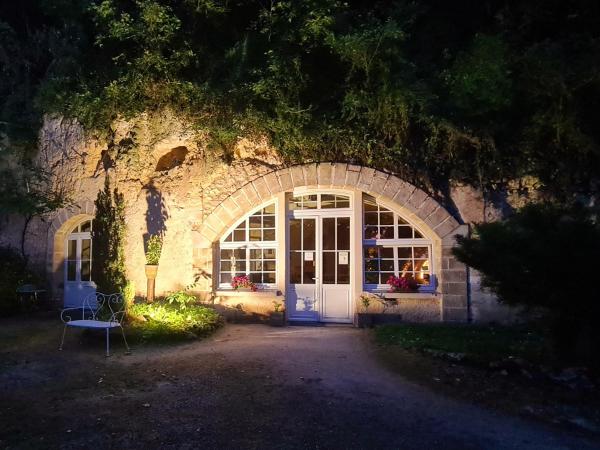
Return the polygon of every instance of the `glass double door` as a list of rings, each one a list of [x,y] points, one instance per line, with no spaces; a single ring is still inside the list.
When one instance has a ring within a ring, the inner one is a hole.
[[[350,280],[351,254],[350,216],[294,216],[289,219],[289,273],[286,308],[289,320],[299,320],[333,322],[352,322],[351,309]]]
[[[91,233],[87,232],[78,232],[69,235],[66,242],[65,261],[64,303],[65,307],[77,307],[81,306],[85,297],[95,292],[95,285],[92,281],[91,276],[92,252],[92,244]]]

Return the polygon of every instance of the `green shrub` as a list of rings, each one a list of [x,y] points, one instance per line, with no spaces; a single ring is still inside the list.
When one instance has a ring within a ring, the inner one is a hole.
[[[20,285],[28,283],[35,283],[36,279],[35,275],[28,271],[25,259],[15,250],[9,247],[0,247],[0,316],[8,315],[18,311],[19,307],[16,295],[16,290]]]
[[[176,306],[183,310],[189,306],[197,302],[198,300],[196,296],[190,293],[185,290],[182,290],[171,293],[164,299],[170,304]]]
[[[151,235],[147,243],[146,260],[147,264],[152,265],[158,265],[162,249],[162,237],[158,235]]]
[[[174,341],[197,338],[208,335],[222,325],[222,318],[215,310],[201,305],[192,305],[186,304],[183,308],[179,302],[170,303],[166,300],[150,304],[142,303],[131,305],[128,311],[128,332],[136,339],[143,341]]]
[[[458,237],[459,246],[453,250],[458,259],[481,272],[483,285],[498,295],[500,301],[510,305],[541,308],[548,313],[555,351],[566,362],[582,362],[596,365],[600,355],[600,332],[595,322],[600,314],[600,302],[590,285],[596,277],[597,259],[600,252],[600,229],[593,211],[580,207],[562,207],[551,204],[529,205],[503,222],[486,223],[476,226],[473,237]]]

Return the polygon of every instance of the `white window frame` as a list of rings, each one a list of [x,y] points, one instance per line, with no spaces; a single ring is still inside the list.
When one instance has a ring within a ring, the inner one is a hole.
[[[219,242],[219,248],[216,265],[217,271],[217,284],[219,290],[233,290],[231,283],[221,283],[221,250],[230,249],[246,249],[246,266],[245,275],[251,274],[250,267],[250,249],[271,249],[275,250],[275,282],[271,283],[256,283],[256,286],[262,290],[271,290],[276,289],[280,268],[279,260],[280,258],[278,245],[279,239],[279,227],[280,219],[278,216],[278,199],[273,199],[253,209],[232,225],[228,230],[224,232]],[[242,222],[246,221],[257,212],[270,205],[274,205],[275,231],[275,239],[271,241],[249,241],[249,220],[246,229],[246,241],[235,241],[225,242],[225,240]]]
[[[425,238],[411,238],[401,239],[397,238],[398,234],[398,220],[399,218],[406,222],[423,236],[427,236],[421,229],[405,217],[386,205],[379,202],[374,197],[373,199],[379,206],[385,208],[394,214],[394,238],[388,239],[365,239],[365,233],[367,226],[365,219],[364,199],[364,195],[361,203],[362,225],[362,230],[360,230],[362,237],[361,260],[361,268],[363,275],[363,289],[367,292],[389,292],[390,286],[386,284],[370,284],[366,283],[365,259],[364,251],[365,247],[371,247],[378,246],[394,249],[394,272],[395,276],[399,276],[398,255],[398,247],[428,247],[429,251],[429,263],[430,285],[418,286],[417,293],[433,293],[436,289],[436,280],[433,250],[434,248],[432,240]]]

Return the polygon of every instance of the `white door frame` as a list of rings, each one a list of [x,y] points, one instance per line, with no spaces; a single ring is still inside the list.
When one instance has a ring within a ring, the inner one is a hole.
[[[81,256],[82,250],[82,240],[90,239],[90,272],[93,261],[93,246],[92,237],[90,232],[77,232],[68,234],[65,240],[64,275],[64,307],[77,307],[81,306],[84,298],[91,293],[95,292],[96,286],[92,280],[86,281],[81,281],[81,270],[82,260]],[[75,260],[69,260],[69,241],[76,241]],[[75,261],[75,280],[69,280],[69,261]]]
[[[295,210],[289,211],[286,206],[287,213],[285,223],[286,231],[285,256],[286,262],[290,259],[289,224],[290,219],[298,219],[302,218],[315,219],[315,263],[316,267],[315,276],[316,280],[314,287],[315,303],[318,309],[311,317],[289,316],[290,321],[310,321],[352,323],[354,311],[354,293],[356,289],[357,276],[356,263],[358,257],[355,243],[357,234],[354,208],[355,204],[355,193],[351,191],[334,189],[310,189],[303,188],[294,190],[293,195],[326,194],[335,194],[348,196],[350,200],[350,208],[315,209]],[[349,298],[349,310],[348,317],[343,319],[335,318],[328,319],[324,317],[323,267],[322,262],[323,258],[322,229],[323,218],[335,218],[338,217],[348,217],[350,224],[349,273],[350,281],[348,285],[338,285],[347,287]],[[290,265],[286,263],[286,292],[290,293],[294,290],[290,281]],[[288,311],[292,312],[286,304]]]

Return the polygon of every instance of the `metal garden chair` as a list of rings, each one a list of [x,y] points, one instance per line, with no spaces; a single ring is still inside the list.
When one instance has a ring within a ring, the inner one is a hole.
[[[59,349],[62,351],[67,327],[94,329],[104,329],[106,334],[106,357],[110,356],[110,330],[116,328],[120,328],[128,354],[130,353],[130,349],[126,340],[122,324],[125,315],[123,295],[119,293],[107,294],[96,292],[85,297],[82,306],[78,307],[63,309],[61,313],[61,319],[64,323],[64,328]],[[69,313],[72,311],[81,311],[81,319],[74,319],[69,315],[64,313]]]

